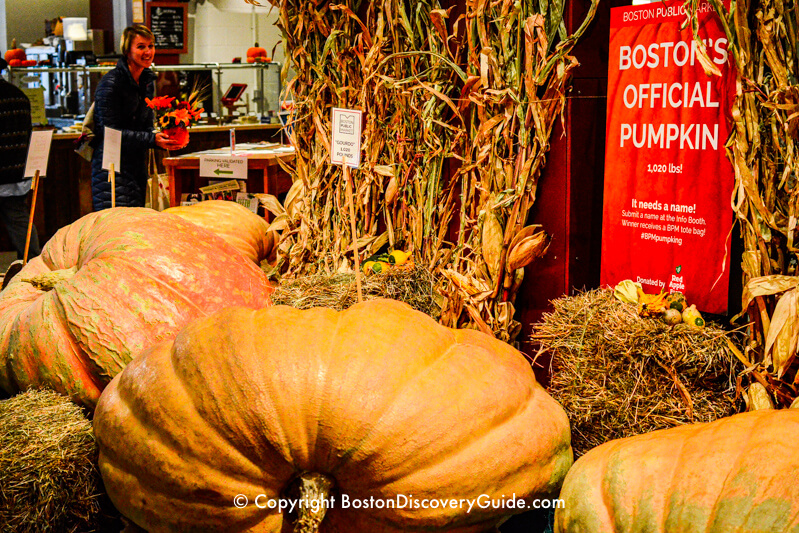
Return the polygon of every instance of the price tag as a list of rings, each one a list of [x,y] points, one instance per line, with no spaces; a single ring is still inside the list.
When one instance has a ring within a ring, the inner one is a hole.
[[[206,177],[218,179],[247,179],[247,158],[221,155],[201,155],[199,175],[202,177]]]
[[[115,172],[120,171],[121,139],[121,131],[107,127],[105,127],[103,149],[103,154],[102,169],[110,170],[112,163]]]
[[[44,177],[46,173],[48,162],[51,143],[54,130],[46,130],[42,131],[36,131],[32,132],[29,147],[24,177],[33,177],[38,170],[40,177]]]
[[[339,108],[333,108],[332,113],[332,127],[331,160],[332,164],[346,164],[351,167],[356,168],[360,165],[361,151],[361,134],[362,112],[358,110],[354,110]]]

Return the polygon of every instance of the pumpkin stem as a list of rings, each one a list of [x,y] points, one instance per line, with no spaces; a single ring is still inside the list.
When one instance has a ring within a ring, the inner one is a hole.
[[[304,472],[292,481],[292,492],[299,492],[298,517],[294,525],[293,533],[316,533],[327,511],[331,491],[334,485],[334,481],[331,477],[315,472]]]
[[[24,278],[19,281],[29,283],[35,287],[35,288],[45,292],[53,289],[59,282],[70,279],[77,271],[77,267],[72,267],[68,269],[56,270],[37,275],[31,278]]]

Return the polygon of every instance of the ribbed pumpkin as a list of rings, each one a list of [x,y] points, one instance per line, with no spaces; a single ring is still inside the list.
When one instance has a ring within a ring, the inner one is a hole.
[[[16,60],[20,62],[27,60],[26,50],[16,47],[17,43],[16,39],[12,39],[12,43],[10,48],[6,51],[4,55],[4,59],[12,66],[12,61]],[[16,66],[19,66],[19,63],[16,63]]]
[[[246,54],[248,63],[263,62],[267,62],[271,60],[267,55],[267,51],[256,42],[253,47],[249,47]]]
[[[140,351],[151,344],[171,338],[188,322],[229,305],[240,305],[256,308],[268,305],[270,289],[260,269],[220,237],[179,217],[142,208],[119,208],[90,214],[57,232],[45,245],[41,255],[28,263],[0,295],[0,387],[10,393],[38,386],[49,387],[90,408],[94,406],[104,386]]]
[[[292,493],[294,485],[320,474],[333,485],[335,499],[318,531],[379,533],[417,531],[477,532],[491,530],[503,517],[521,511],[508,508],[468,509],[467,505],[421,509],[423,499],[467,499],[487,495],[483,501],[519,498],[530,499],[555,494],[572,462],[569,425],[563,409],[537,383],[528,361],[515,349],[478,331],[447,329],[401,302],[373,299],[341,312],[320,308],[302,311],[280,305],[256,311],[230,308],[188,325],[174,340],[149,349],[133,361],[104,391],[93,419],[104,484],[117,509],[148,531],[238,531],[281,532],[291,530],[288,516],[268,507],[267,500]],[[418,500],[420,508],[376,508],[379,501],[402,500],[400,495]],[[373,509],[342,508],[345,495],[351,501],[371,501]],[[249,499],[244,509],[233,506],[236,495]]]
[[[243,206],[235,202],[219,200],[210,200],[187,206],[179,206],[168,208],[163,212],[174,214],[216,233],[238,250],[258,264],[268,255],[272,248],[273,239],[267,235],[268,224],[264,218],[257,215]]]
[[[799,528],[799,410],[761,410],[737,415],[710,423],[689,425],[609,442],[590,451],[578,460],[566,478],[560,497],[565,505],[555,512],[555,532],[628,533],[796,533]]]

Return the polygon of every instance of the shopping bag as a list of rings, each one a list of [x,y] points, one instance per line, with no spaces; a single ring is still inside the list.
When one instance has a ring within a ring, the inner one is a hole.
[[[74,142],[75,146],[75,152],[87,161],[91,161],[93,153],[93,148],[91,144],[95,136],[93,132],[94,126],[94,103],[92,103],[84,118],[80,137]]]
[[[145,206],[158,211],[162,211],[170,207],[169,181],[167,173],[159,173],[155,154],[153,150],[150,150],[148,169],[149,178],[148,176],[147,188],[145,196]]]

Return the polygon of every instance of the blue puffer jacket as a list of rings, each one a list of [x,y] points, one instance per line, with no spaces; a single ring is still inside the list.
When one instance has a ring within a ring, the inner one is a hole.
[[[122,131],[120,168],[115,170],[116,196],[116,206],[144,207],[147,174],[148,149],[155,147],[154,112],[146,105],[145,97],[153,98],[156,77],[152,70],[146,68],[141,74],[138,86],[134,81],[126,60],[121,58],[114,69],[102,77],[95,94],[95,104],[94,150],[91,163],[93,207],[95,211],[111,207],[111,185],[108,179],[108,171],[102,169],[104,128],[107,126]]]

